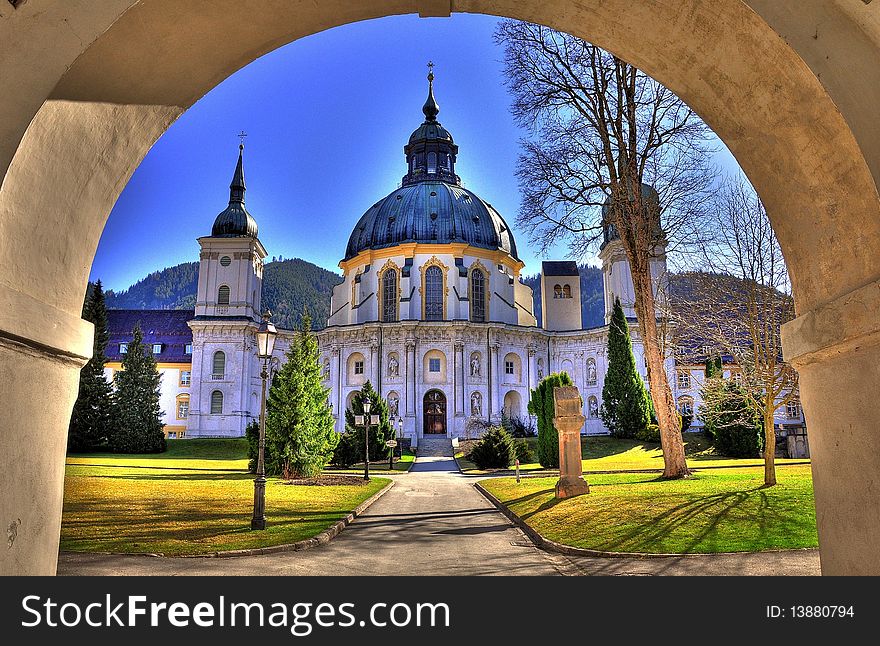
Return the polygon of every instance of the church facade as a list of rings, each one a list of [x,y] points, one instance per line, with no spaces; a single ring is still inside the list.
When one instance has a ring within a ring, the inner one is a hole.
[[[413,132],[404,148],[407,167],[400,186],[372,205],[355,224],[339,264],[344,279],[333,291],[328,325],[317,333],[324,378],[338,432],[344,432],[344,412],[355,394],[368,380],[388,403],[392,417],[402,420],[403,435],[415,445],[425,436],[468,437],[471,419],[499,422],[503,413],[525,419],[530,392],[546,374],[566,371],[584,398],[585,434],[607,433],[599,415],[607,363],[607,327],[615,298],[620,299],[629,322],[637,365],[647,382],[646,369],[633,306],[634,292],[626,255],[612,228],[607,229],[600,252],[604,281],[605,326],[585,330],[582,325],[580,275],[574,261],[543,262],[541,278],[542,320],[538,326],[532,290],[520,280],[523,267],[510,226],[490,204],[463,186],[455,170],[458,148],[451,134],[439,123],[431,73],[423,123]],[[255,334],[260,320],[263,266],[267,253],[258,236],[257,222],[246,208],[242,145],[231,185],[229,205],[216,217],[210,236],[201,237],[197,303],[187,320],[192,337],[181,357],[191,356],[191,365],[182,367],[173,392],[162,399],[175,403],[165,418],[175,420],[175,437],[241,437],[249,423],[259,418],[261,364],[256,355]],[[698,406],[702,369],[698,361],[677,359],[671,351],[664,364],[680,411],[693,414]],[[657,286],[666,278],[666,245],[661,235],[650,267]],[[280,368],[295,332],[280,329],[271,368]],[[780,424],[803,425],[800,409],[780,411]]]

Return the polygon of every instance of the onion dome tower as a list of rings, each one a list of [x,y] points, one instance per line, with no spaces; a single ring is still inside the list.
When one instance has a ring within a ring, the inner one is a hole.
[[[216,218],[212,228],[212,237],[237,237],[242,236],[257,238],[258,234],[258,229],[256,221],[246,209],[244,197],[246,190],[243,167],[243,151],[244,147],[242,142],[239,147],[239,156],[230,187],[230,197],[228,205]]]
[[[196,317],[233,317],[257,321],[261,319],[260,307],[263,265],[263,260],[267,254],[258,237],[257,222],[245,207],[245,182],[243,166],[243,154],[244,146],[242,142],[239,147],[239,155],[230,186],[230,195],[227,207],[216,216],[210,236],[197,239],[201,247],[198,290],[196,306]]]

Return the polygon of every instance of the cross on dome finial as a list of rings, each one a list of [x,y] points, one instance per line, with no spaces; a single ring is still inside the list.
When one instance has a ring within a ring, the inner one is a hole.
[[[428,97],[423,107],[423,111],[428,122],[435,122],[437,115],[439,112],[439,106],[433,96],[433,88],[434,72],[433,74],[434,63],[430,60],[428,63],[429,72],[427,78],[429,82],[429,88]]]
[[[239,132],[237,136],[239,137],[240,141],[240,150],[243,150],[244,146],[244,139],[248,136],[246,132],[242,130],[242,131]]]

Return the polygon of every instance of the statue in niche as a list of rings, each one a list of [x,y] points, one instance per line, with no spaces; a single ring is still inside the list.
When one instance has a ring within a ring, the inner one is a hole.
[[[480,377],[480,366],[479,355],[475,353],[472,355],[470,365],[470,373],[471,377]]]
[[[388,375],[392,377],[399,376],[399,363],[395,355],[391,355],[388,365]]]
[[[590,361],[587,365],[587,380],[590,385],[595,385],[597,380],[597,376],[596,367],[594,362]]]
[[[399,398],[394,394],[388,397],[389,417],[399,417]]]
[[[482,395],[478,392],[474,392],[471,397],[471,415],[477,417],[482,417]]]
[[[598,403],[596,398],[591,397],[588,404],[589,406],[589,418],[594,419],[598,418]]]
[[[544,371],[543,360],[539,359],[537,363],[537,377],[538,381],[541,381],[544,377]]]

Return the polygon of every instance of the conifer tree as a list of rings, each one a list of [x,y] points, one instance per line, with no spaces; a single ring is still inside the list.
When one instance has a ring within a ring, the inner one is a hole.
[[[608,333],[608,368],[605,378],[602,395],[603,401],[600,412],[601,418],[613,437],[632,438],[638,433],[644,431],[651,422],[651,406],[645,385],[637,369],[627,322],[619,299],[615,299],[614,307]]]
[[[166,445],[161,418],[160,393],[161,376],[158,372],[154,357],[145,349],[140,323],[133,329],[133,338],[122,361],[122,370],[116,374],[115,425],[110,435],[110,447],[115,453],[157,453],[166,451]]]
[[[94,451],[107,443],[111,425],[113,406],[113,395],[111,386],[104,374],[106,358],[105,353],[109,338],[106,306],[101,282],[99,279],[87,294],[83,311],[83,318],[94,324],[93,356],[81,370],[78,396],[73,408],[68,437],[68,450],[72,452]]]
[[[286,478],[317,477],[330,461],[339,438],[334,429],[334,420],[327,399],[329,389],[324,386],[317,341],[311,330],[311,317],[304,311],[301,321],[299,332],[287,352],[285,364],[274,377],[268,396],[266,426],[266,467],[268,473],[281,474]]]
[[[701,390],[702,403],[700,408],[698,418],[704,423],[703,432],[711,439],[715,438],[716,422],[722,414],[722,404],[724,397],[725,389],[722,360],[720,356],[706,358],[705,377]]]
[[[369,455],[371,461],[378,461],[387,457],[388,450],[385,446],[385,437],[392,437],[392,432],[387,402],[374,389],[368,380],[360,391],[356,392],[352,400],[351,407],[345,410],[346,428],[345,433],[340,439],[333,461],[335,465],[345,467],[364,461],[365,441],[365,426],[355,425],[355,416],[363,414],[363,405],[366,400],[371,402],[370,415],[379,415],[379,426],[370,424]]]
[[[537,453],[539,463],[546,468],[559,468],[559,447],[558,432],[554,424],[555,406],[553,388],[573,385],[572,379],[566,372],[550,374],[539,383],[536,389],[531,391],[528,412],[537,417],[538,433]]]

